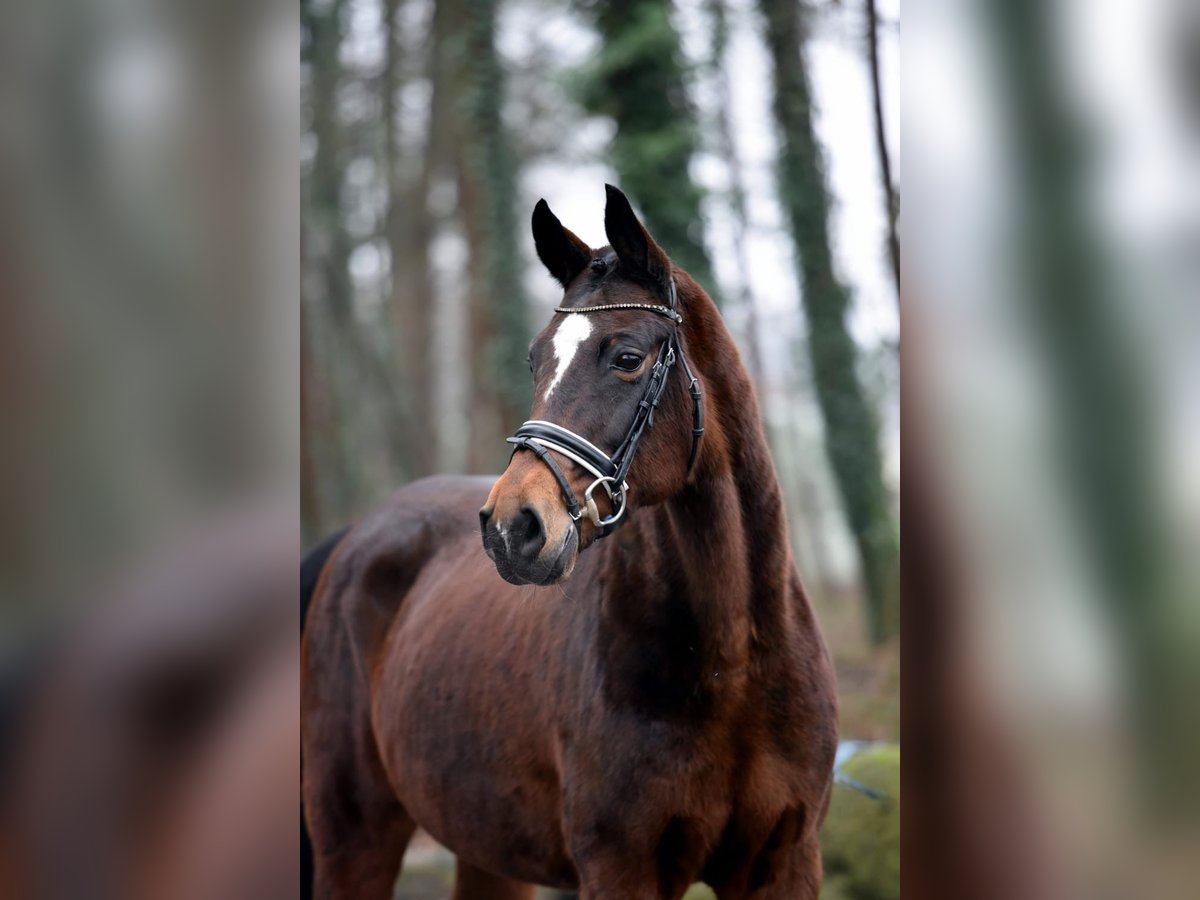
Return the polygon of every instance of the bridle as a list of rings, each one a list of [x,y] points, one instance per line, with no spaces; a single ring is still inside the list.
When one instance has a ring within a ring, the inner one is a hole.
[[[626,510],[629,487],[626,479],[645,429],[654,424],[654,415],[665,392],[670,372],[677,361],[681,363],[687,378],[693,406],[692,442],[687,467],[689,476],[695,463],[704,429],[704,412],[700,385],[683,352],[678,331],[684,320],[678,311],[676,284],[671,279],[667,305],[623,303],[576,307],[556,307],[555,313],[587,314],[611,310],[643,310],[671,319],[675,327],[662,345],[626,435],[611,457],[586,439],[567,428],[544,420],[528,420],[506,441],[515,445],[514,453],[521,449],[529,450],[549,469],[559,485],[570,517],[579,529],[584,508],[602,537],[611,534],[621,521]],[[560,453],[590,473],[595,479],[584,492],[584,505],[582,509],[567,479],[549,451]],[[601,516],[593,495],[596,488],[602,484],[616,510],[607,517]]]

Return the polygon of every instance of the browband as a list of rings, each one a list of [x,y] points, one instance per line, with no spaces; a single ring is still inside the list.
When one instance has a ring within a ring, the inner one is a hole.
[[[555,307],[555,312],[568,313],[588,313],[605,311],[638,309],[652,312],[672,319],[678,325],[684,321],[680,313],[671,308],[655,304],[619,303],[617,304],[603,304],[584,307]],[[672,293],[675,287],[672,282]]]

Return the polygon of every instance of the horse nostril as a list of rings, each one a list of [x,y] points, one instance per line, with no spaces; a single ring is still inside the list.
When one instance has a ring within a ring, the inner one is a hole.
[[[519,535],[519,552],[528,558],[535,557],[539,554],[545,542],[544,532],[540,518],[534,510],[529,507],[523,507],[519,515],[514,534]]]
[[[485,507],[480,509],[479,514],[481,533],[486,533],[488,524],[490,521],[492,515],[492,511]]]

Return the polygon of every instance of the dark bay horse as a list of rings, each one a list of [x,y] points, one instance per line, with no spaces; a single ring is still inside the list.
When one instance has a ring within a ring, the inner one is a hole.
[[[419,824],[458,855],[457,898],[530,898],[535,884],[579,889],[583,898],[679,898],[693,881],[704,880],[722,898],[817,900],[822,877],[817,835],[828,805],[836,740],[836,699],[831,663],[790,553],[784,509],[750,380],[713,301],[652,241],[621,192],[609,187],[605,224],[611,246],[593,250],[563,226],[542,201],[533,214],[537,255],[565,289],[562,304],[530,348],[535,394],[531,420],[517,431],[512,461],[499,479],[441,477],[409,484],[329,549],[312,600],[302,648],[303,798],[314,850],[317,897],[389,898],[406,844]]]

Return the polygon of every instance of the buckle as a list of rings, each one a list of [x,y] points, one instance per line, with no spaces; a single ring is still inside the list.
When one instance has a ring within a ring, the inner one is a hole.
[[[607,528],[615,524],[623,515],[627,506],[625,493],[619,490],[615,491],[610,485],[616,485],[616,478],[606,476],[598,478],[589,485],[584,494],[585,505],[590,519],[598,528]],[[619,503],[616,512],[606,518],[601,516],[593,496],[594,488],[603,483],[611,499]]]

